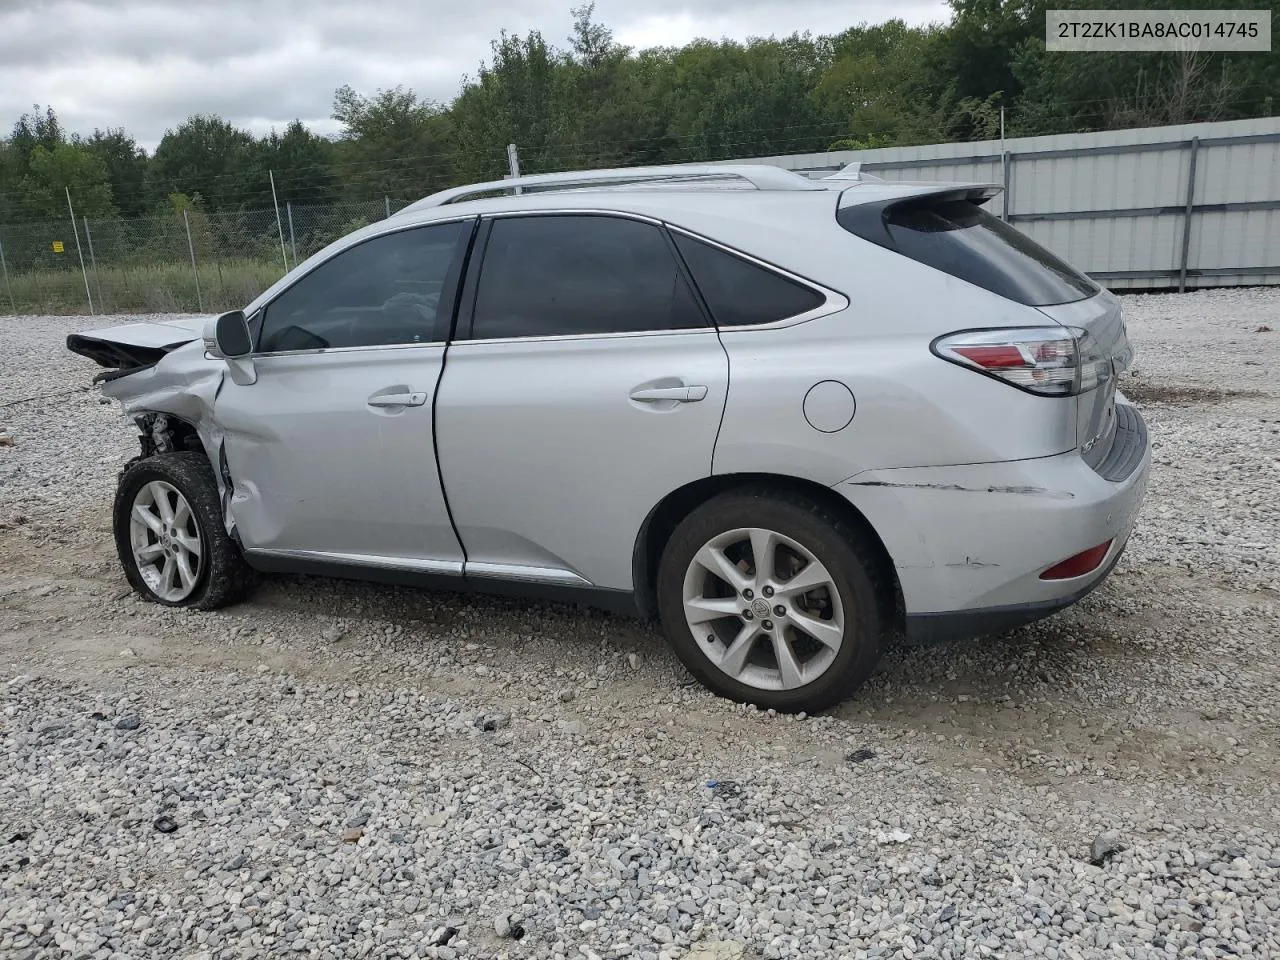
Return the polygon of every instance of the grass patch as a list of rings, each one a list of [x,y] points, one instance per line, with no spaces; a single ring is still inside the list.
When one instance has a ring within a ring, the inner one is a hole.
[[[88,276],[96,313],[136,313],[217,312],[241,308],[282,276],[282,264],[249,259],[200,264],[194,273],[189,264],[101,266],[95,271],[90,267]],[[90,313],[83,276],[78,269],[46,270],[17,273],[9,271],[9,291],[0,286],[0,313],[12,310],[17,314],[73,315]]]

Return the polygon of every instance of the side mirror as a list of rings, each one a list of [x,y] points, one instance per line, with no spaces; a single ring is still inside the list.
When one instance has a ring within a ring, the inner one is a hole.
[[[209,353],[227,362],[233,381],[247,386],[257,381],[256,372],[251,355],[253,347],[252,340],[246,317],[242,310],[235,310],[223,314],[207,322],[203,334],[204,347]]]
[[[212,332],[206,326],[205,341],[211,352],[224,359],[236,359],[247,357],[252,351],[252,339],[244,312],[239,309],[222,314],[212,322]]]

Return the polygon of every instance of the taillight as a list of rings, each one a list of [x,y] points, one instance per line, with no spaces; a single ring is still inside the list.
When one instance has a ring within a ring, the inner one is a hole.
[[[1046,396],[1070,396],[1091,390],[1111,376],[1112,371],[1110,358],[1096,348],[1092,338],[1082,329],[1056,326],[1031,328],[964,331],[941,337],[932,344],[933,351],[941,358],[978,371],[1030,392]]]

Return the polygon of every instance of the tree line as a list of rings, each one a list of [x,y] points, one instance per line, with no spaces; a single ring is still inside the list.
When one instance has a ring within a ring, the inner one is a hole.
[[[536,30],[521,36],[504,32],[492,43],[490,56],[447,105],[401,87],[364,94],[345,86],[335,92],[331,111],[343,132],[331,140],[296,122],[258,138],[217,116],[195,115],[168,131],[149,155],[123,127],[69,135],[51,107],[24,113],[0,145],[0,224],[58,218],[66,214],[65,188],[71,187],[79,215],[137,217],[190,208],[215,212],[270,207],[272,175],[281,204],[419,197],[450,185],[497,178],[506,172],[506,144],[517,143],[523,172],[709,160],[998,137],[1003,106],[1009,137],[1271,115],[1280,81],[1280,57],[1273,53],[1049,53],[1044,47],[1046,0],[950,0],[951,19],[919,28],[895,19],[826,36],[802,34],[743,42],[698,40],[684,46],[636,50],[620,45],[590,5],[576,9],[568,46],[555,46]],[[1164,9],[1166,0],[1089,0],[1089,7]],[[1216,0],[1190,4],[1216,10]],[[1053,8],[1083,4],[1053,0]],[[1280,0],[1271,0],[1273,26]]]

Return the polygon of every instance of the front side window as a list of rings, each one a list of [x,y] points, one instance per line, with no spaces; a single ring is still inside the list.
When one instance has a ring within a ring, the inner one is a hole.
[[[473,339],[609,334],[696,328],[708,325],[661,229],[653,224],[617,217],[594,215],[551,215],[501,218],[492,225],[479,278],[471,332]]]
[[[446,336],[439,311],[449,309],[450,292],[444,289],[452,277],[454,262],[471,229],[471,222],[459,222],[418,227],[379,236],[347,249],[297,281],[269,304],[263,317],[258,349],[262,352],[439,342]]]

